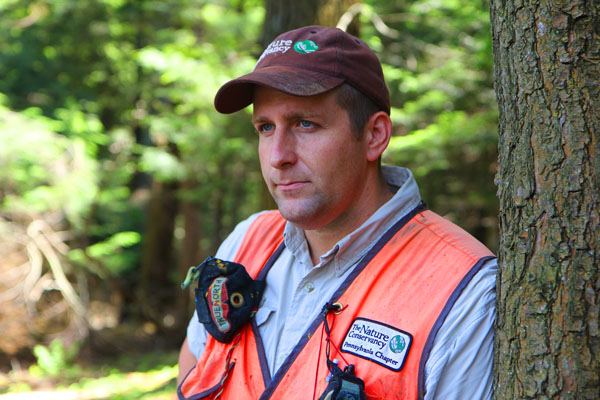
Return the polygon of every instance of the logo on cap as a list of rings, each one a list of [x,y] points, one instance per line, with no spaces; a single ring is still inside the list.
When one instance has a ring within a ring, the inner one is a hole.
[[[296,43],[294,46],[294,50],[299,53],[302,54],[307,54],[315,52],[318,48],[317,44],[311,40],[304,40],[306,41],[301,41]]]

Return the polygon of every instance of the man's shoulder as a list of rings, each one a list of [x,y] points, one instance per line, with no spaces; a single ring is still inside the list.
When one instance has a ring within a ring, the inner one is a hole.
[[[266,218],[274,218],[278,211],[270,210],[264,210],[251,215],[243,221],[239,222],[233,230],[220,246],[215,257],[231,261],[236,254],[251,226],[258,220],[263,220]]]
[[[266,210],[252,215],[247,219],[239,224],[233,232],[239,231],[238,234],[243,232],[243,236],[248,235],[264,235],[277,230],[277,234],[282,233],[287,221],[283,218],[278,210]]]
[[[265,223],[281,222],[285,222],[284,218],[282,216],[278,210],[265,210],[258,213],[252,215],[249,219],[253,218],[253,222],[259,220]]]
[[[450,220],[437,214],[430,210],[425,210],[416,216],[415,221],[425,227],[429,232],[445,242],[449,245],[461,251],[480,256],[493,256],[493,253],[480,241],[465,230]]]

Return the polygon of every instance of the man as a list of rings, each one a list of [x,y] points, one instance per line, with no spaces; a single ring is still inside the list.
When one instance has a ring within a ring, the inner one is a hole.
[[[337,29],[311,26],[281,34],[264,52],[252,73],[224,84],[215,97],[215,108],[222,113],[233,113],[253,103],[253,123],[259,135],[259,156],[263,175],[279,211],[260,213],[239,224],[218,250],[217,258],[242,263],[255,280],[267,282],[256,316],[228,343],[212,338],[194,316],[180,354],[180,398],[273,399],[334,398],[339,391],[361,398],[394,399],[491,399],[492,375],[492,354],[496,261],[485,247],[456,226],[424,208],[413,175],[406,169],[379,165],[391,134],[389,95],[379,61],[364,42]]]

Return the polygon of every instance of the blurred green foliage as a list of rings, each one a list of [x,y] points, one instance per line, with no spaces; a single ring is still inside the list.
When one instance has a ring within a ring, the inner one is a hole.
[[[61,210],[72,225],[79,226],[97,193],[98,162],[86,149],[86,142],[81,138],[70,139],[57,133],[63,126],[62,121],[53,120],[41,114],[38,108],[28,108],[19,113],[11,110],[0,103],[0,180],[0,193],[3,199],[2,211],[10,213],[45,213]]]
[[[181,182],[190,179],[198,183],[187,192],[181,189],[180,197],[196,201],[209,216],[217,203],[226,207],[222,215],[228,221],[221,236],[238,220],[257,208],[259,174],[256,170],[253,135],[244,118],[223,118],[212,111],[212,97],[220,83],[253,67],[263,12],[260,2],[209,2],[196,0],[178,1],[49,1],[13,1],[0,3],[0,90],[1,96],[0,121],[0,188],[2,213],[21,212],[33,217],[56,211],[64,215],[64,227],[72,231],[74,252],[71,259],[83,263],[82,251],[116,273],[138,268],[142,246],[134,246],[142,240],[149,221],[145,220],[145,179]],[[207,217],[207,246],[213,250],[219,239],[210,233],[215,224]],[[138,232],[138,239],[119,243],[120,232]],[[248,193],[254,194],[255,200],[229,201],[228,197]],[[222,188],[216,200],[214,187]],[[234,181],[224,170],[232,170]]]
[[[409,167],[415,175],[423,198],[431,209],[453,220],[476,236],[494,250],[497,246],[497,220],[498,206],[493,179],[496,170],[498,117],[493,86],[493,65],[488,8],[487,1],[425,0],[387,2],[374,0],[366,2],[378,13],[395,34],[393,38],[377,34],[373,24],[363,23],[362,35],[378,37],[374,41],[384,66],[384,72],[392,97],[392,116],[395,134],[384,156],[384,162]]]
[[[54,339],[47,347],[39,344],[34,347],[34,354],[37,359],[37,364],[30,367],[30,373],[35,376],[41,377],[48,376],[54,378],[61,376],[66,377],[77,377],[80,373],[80,369],[73,363],[78,352],[80,345],[76,344],[68,348],[66,348],[60,339]]]
[[[107,376],[103,377],[84,378],[79,380],[79,382],[71,384],[68,388],[70,390],[76,390],[84,398],[94,399],[95,398],[108,398],[116,400],[171,399],[176,391],[176,387],[177,367],[176,363],[166,366],[162,360],[154,360],[154,364],[153,368],[147,371],[127,372],[120,371],[119,369],[113,368]]]
[[[30,368],[28,379],[13,377],[7,388],[0,383],[0,393],[15,393],[30,392],[38,379],[53,379],[56,383],[54,389],[59,396],[62,391],[66,398],[70,398],[87,399],[96,399],[105,398],[125,400],[134,399],[171,399],[176,391],[177,363],[177,352],[153,352],[146,354],[126,354],[115,359],[108,359],[96,360],[94,364],[87,364],[77,365],[73,359],[65,358],[65,350],[61,342],[55,341],[48,347],[37,347],[39,353],[49,352],[49,356],[43,355],[38,358],[38,363]],[[62,372],[56,368],[59,364],[63,368]]]
[[[193,250],[197,263],[216,248],[237,222],[264,206],[264,191],[256,151],[257,139],[249,122],[249,109],[227,117],[214,112],[213,96],[223,82],[250,71],[262,50],[258,44],[265,14],[262,0],[88,0],[4,0],[0,4],[0,223],[26,225],[35,218],[50,221],[68,248],[64,261],[69,272],[84,271],[98,277],[123,279],[127,293],[136,293],[150,230],[162,221],[148,213],[158,183],[173,189],[177,205],[172,224],[174,250],[171,304],[179,294],[176,264],[180,262],[190,224],[199,224],[198,249]],[[492,56],[487,1],[432,0],[398,1],[364,0],[365,10],[358,17],[360,35],[380,56],[392,98],[394,135],[383,162],[411,167],[419,183],[423,198],[436,211],[453,219],[495,249],[497,204],[493,176],[495,171],[497,114],[492,84]],[[373,15],[379,16],[389,29],[384,32],[373,23]],[[7,230],[0,229],[0,240],[11,240]],[[185,210],[194,209],[193,220]]]

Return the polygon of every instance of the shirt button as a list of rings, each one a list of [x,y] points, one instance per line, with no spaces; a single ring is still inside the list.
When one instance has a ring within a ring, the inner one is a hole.
[[[305,285],[304,289],[307,293],[311,293],[315,288],[314,284],[311,282],[309,282]]]

